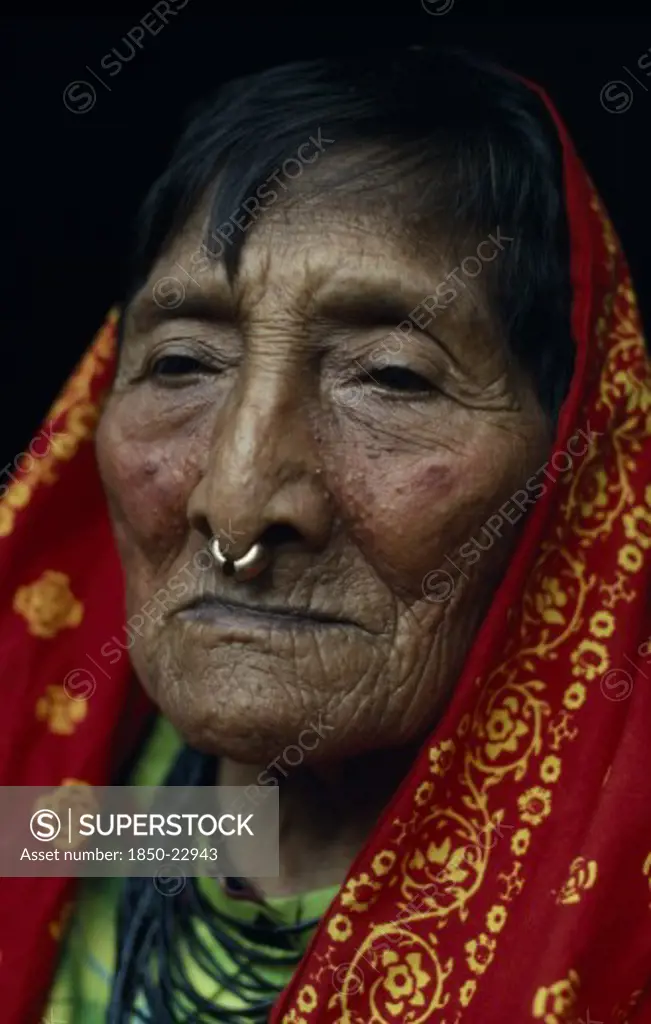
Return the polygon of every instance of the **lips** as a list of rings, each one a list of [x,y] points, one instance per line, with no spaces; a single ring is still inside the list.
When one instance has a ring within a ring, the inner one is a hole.
[[[309,608],[257,604],[241,602],[231,599],[202,596],[196,598],[182,607],[178,613],[182,618],[208,622],[234,620],[242,621],[248,619],[255,625],[273,624],[278,628],[287,627],[326,626],[353,627],[364,630],[357,622],[327,613]]]

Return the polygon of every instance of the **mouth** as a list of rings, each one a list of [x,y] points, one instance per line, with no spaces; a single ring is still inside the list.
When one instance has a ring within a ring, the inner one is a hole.
[[[270,607],[258,606],[229,599],[202,596],[194,600],[178,611],[178,616],[185,621],[217,625],[249,628],[298,629],[324,629],[338,627],[364,629],[357,622],[325,613],[306,609],[298,609],[286,607]]]

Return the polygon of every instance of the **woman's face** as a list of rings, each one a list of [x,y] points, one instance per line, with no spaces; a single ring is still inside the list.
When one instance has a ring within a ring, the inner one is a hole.
[[[268,211],[248,233],[234,290],[230,290],[220,264],[199,259],[204,218],[196,217],[157,264],[130,308],[117,378],[100,425],[96,446],[127,582],[127,612],[138,634],[131,656],[142,683],[162,712],[199,748],[252,763],[271,760],[309,728],[321,738],[305,759],[323,762],[420,740],[441,712],[508,558],[517,527],[504,520],[501,535],[473,563],[460,561],[457,552],[543,462],[550,443],[549,426],[528,382],[514,364],[485,300],[483,274],[472,280],[458,271],[459,292],[426,328],[390,334],[459,264],[436,238],[420,244],[386,214],[334,199]],[[266,531],[273,558],[267,571],[250,582],[239,582],[206,565],[210,537],[238,558]],[[455,585],[446,601],[426,584],[437,569],[448,570]],[[476,254],[476,243],[459,257]]]

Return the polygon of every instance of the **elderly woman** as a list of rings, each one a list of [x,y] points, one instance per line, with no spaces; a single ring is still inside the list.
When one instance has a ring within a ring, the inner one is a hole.
[[[130,293],[117,320],[113,314],[48,418],[53,440],[45,455],[11,483],[3,499],[3,585],[6,589],[3,781],[17,785],[83,783],[279,785],[280,875],[269,879],[190,878],[176,895],[147,879],[91,879],[73,892],[68,878],[18,879],[5,889],[0,937],[4,1021],[127,1022],[266,1021],[282,1024],[651,1021],[651,773],[648,769],[650,475],[649,366],[625,261],[603,208],[548,100],[531,84],[463,55],[415,50],[284,66],[233,83],[195,117],[144,206]]]

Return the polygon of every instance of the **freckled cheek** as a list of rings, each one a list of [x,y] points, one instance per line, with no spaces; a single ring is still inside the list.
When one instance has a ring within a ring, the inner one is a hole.
[[[173,543],[176,536],[184,535],[187,529],[187,508],[189,497],[200,478],[200,468],[188,445],[131,442],[118,445],[99,439],[97,450],[101,473],[118,535],[121,540],[144,548]]]
[[[460,502],[459,490],[463,473],[431,460],[401,462],[386,455],[385,468],[358,455],[338,477],[336,499],[348,524],[348,528],[369,562],[376,567],[387,581],[420,591],[423,574],[440,563],[448,549],[453,546],[458,533],[455,513]]]

